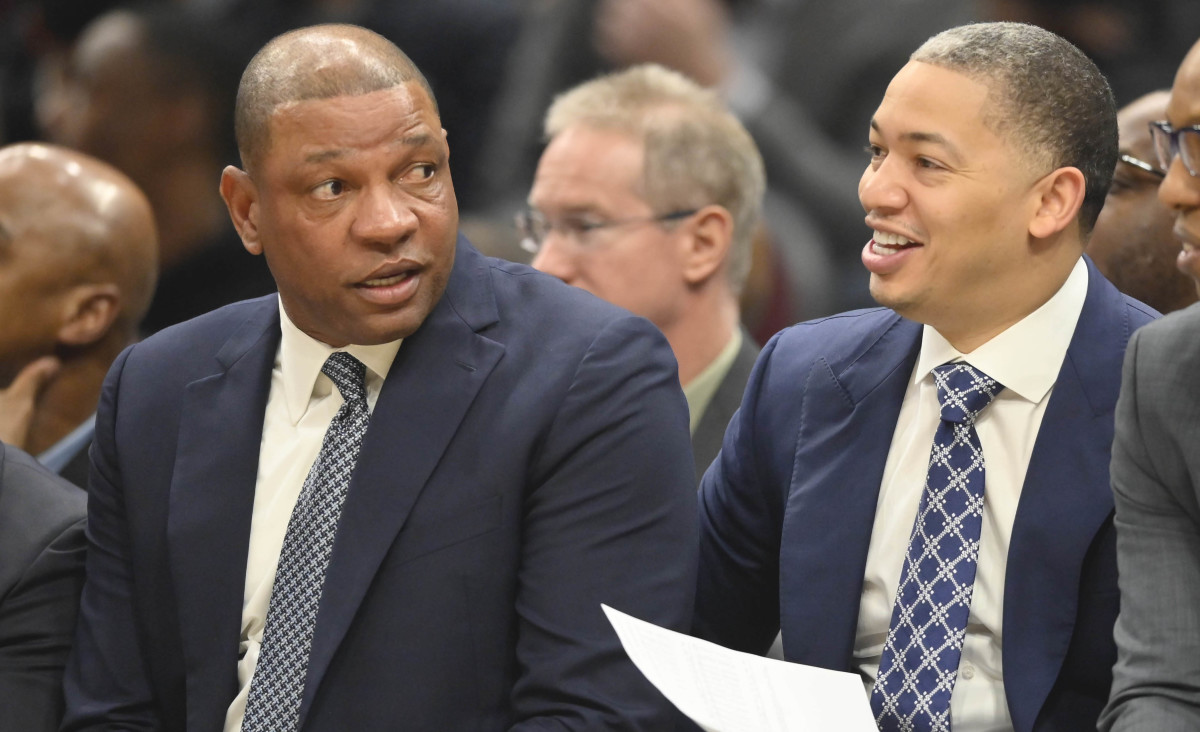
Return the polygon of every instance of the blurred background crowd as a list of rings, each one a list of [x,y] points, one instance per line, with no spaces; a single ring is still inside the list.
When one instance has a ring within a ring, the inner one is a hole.
[[[1151,91],[1168,88],[1179,62],[1200,33],[1200,3],[1195,0],[422,0],[167,0],[133,5],[107,0],[0,0],[0,144],[41,139],[81,150],[117,166],[145,191],[155,212],[161,246],[159,287],[142,329],[148,333],[232,301],[274,290],[264,262],[243,252],[216,190],[219,170],[237,159],[232,137],[232,105],[240,72],[255,49],[282,30],[318,22],[345,21],[367,26],[397,43],[429,77],[450,139],[453,175],[465,231],[484,252],[527,262],[511,218],[524,204],[542,147],[542,117],[555,95],[601,72],[643,62],[658,62],[719,90],[758,142],[769,180],[764,223],[755,243],[752,272],[742,295],[743,321],[759,343],[786,324],[870,303],[859,253],[869,234],[856,196],[869,120],[890,78],[922,40],[945,28],[976,20],[1022,20],[1056,31],[1087,52],[1107,75],[1121,107]]]

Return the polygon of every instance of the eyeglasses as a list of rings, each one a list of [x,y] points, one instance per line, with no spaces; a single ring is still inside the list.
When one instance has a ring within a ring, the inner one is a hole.
[[[1165,178],[1166,173],[1158,167],[1150,163],[1126,154],[1119,155],[1119,161],[1135,167],[1160,179]]]
[[[699,209],[678,210],[658,215],[612,220],[598,220],[585,216],[571,217],[554,222],[535,209],[527,209],[516,213],[515,224],[522,238],[520,244],[523,249],[533,254],[538,253],[550,232],[557,230],[577,244],[588,245],[591,233],[599,230],[625,226],[642,225],[652,223],[664,223],[683,219],[695,214]]]
[[[1150,130],[1159,164],[1164,172],[1168,170],[1175,157],[1179,156],[1189,174],[1194,177],[1200,177],[1200,124],[1178,129],[1173,128],[1167,121],[1150,122]]]

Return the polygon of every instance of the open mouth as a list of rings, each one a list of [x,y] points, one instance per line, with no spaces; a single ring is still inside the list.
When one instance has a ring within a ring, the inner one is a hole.
[[[897,253],[912,248],[922,246],[921,242],[914,241],[902,235],[878,230],[874,230],[871,244],[872,252],[878,255],[884,256]]]
[[[384,277],[380,277],[364,280],[355,286],[362,288],[389,287],[400,283],[410,278],[415,274],[415,270],[408,270],[397,274]]]

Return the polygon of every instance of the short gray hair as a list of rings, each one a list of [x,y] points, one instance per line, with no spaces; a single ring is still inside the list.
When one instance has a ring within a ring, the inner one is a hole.
[[[990,88],[985,123],[1027,152],[1031,161],[1050,170],[1073,165],[1082,172],[1086,183],[1085,197],[1078,216],[1081,235],[1087,239],[1103,205],[1116,164],[1118,145],[1115,99],[1107,81],[1093,62],[1080,50],[1061,37],[1031,24],[996,22],[959,26],[933,36],[912,54],[911,60],[947,68],[988,84]]]
[[[414,81],[424,89],[436,111],[436,100],[427,80],[407,55],[383,36],[361,27],[347,24],[324,24],[293,30],[275,37],[253,56],[242,75],[238,89],[235,111],[235,130],[239,154],[247,171],[269,147],[269,118],[280,105],[310,99],[323,99],[346,95],[360,95],[392,88]]]
[[[762,158],[751,136],[712,90],[705,89],[683,75],[654,64],[644,64],[591,80],[557,97],[546,114],[544,130],[548,140],[575,124],[625,133],[644,141],[644,199],[660,213],[718,204],[728,210],[733,220],[733,232],[728,261],[728,278],[735,292],[740,291],[750,267],[752,240],[759,225],[766,182]]]

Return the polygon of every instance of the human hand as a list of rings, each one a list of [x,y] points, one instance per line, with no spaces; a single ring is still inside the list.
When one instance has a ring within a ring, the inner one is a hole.
[[[58,371],[61,365],[58,359],[52,356],[47,356],[32,361],[21,370],[6,389],[0,389],[0,441],[25,449],[38,399],[46,386]]]
[[[704,86],[720,86],[726,79],[732,66],[732,53],[728,40],[729,22],[728,11],[723,0],[601,0],[597,4],[594,19],[594,43],[598,52],[613,66],[620,67],[649,62],[658,63],[683,73]]]

